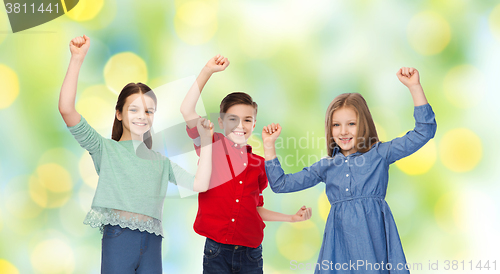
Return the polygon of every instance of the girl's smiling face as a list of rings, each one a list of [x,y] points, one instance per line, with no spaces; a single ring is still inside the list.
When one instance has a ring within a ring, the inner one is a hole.
[[[332,117],[332,135],[335,142],[340,148],[341,152],[346,156],[356,152],[356,141],[358,129],[357,120],[357,114],[352,108],[348,107],[343,107],[334,111]]]
[[[156,108],[154,100],[150,97],[143,94],[138,93],[128,96],[121,113],[117,110],[117,116],[118,120],[122,121],[123,129],[123,133],[120,141],[133,139],[143,141],[143,134],[149,130],[150,130],[152,125]]]

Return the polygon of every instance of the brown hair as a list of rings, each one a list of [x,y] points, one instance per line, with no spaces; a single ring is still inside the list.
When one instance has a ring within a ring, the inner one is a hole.
[[[234,92],[229,94],[221,101],[220,108],[220,118],[223,119],[224,115],[228,110],[231,107],[239,104],[248,105],[252,106],[255,110],[255,116],[257,113],[258,107],[257,103],[253,101],[252,97],[246,93],[242,92]]]
[[[115,109],[122,113],[125,102],[128,97],[134,94],[144,94],[152,98],[154,102],[156,108],[157,100],[156,96],[150,87],[142,83],[129,83],[123,88],[118,97]],[[118,120],[115,112],[115,117],[113,126],[112,131],[112,140],[119,141],[123,133],[123,128],[122,121]],[[143,134],[143,141],[150,150],[152,145],[151,131],[149,130]]]
[[[334,148],[338,146],[335,142],[332,135],[332,118],[334,111],[346,107],[350,107],[356,112],[357,118],[357,135],[355,141],[355,146],[358,151],[363,153],[369,151],[372,145],[379,141],[374,122],[366,102],[360,93],[344,93],[334,98],[327,110],[325,120],[325,127],[328,155],[332,156]]]

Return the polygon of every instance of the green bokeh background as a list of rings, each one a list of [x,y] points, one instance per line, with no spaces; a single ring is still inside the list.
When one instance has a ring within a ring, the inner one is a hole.
[[[57,110],[59,92],[70,57],[68,42],[76,36],[85,34],[91,38],[91,47],[80,73],[77,107],[103,136],[109,137],[117,95],[112,91],[116,81],[142,81],[154,88],[197,74],[209,58],[220,52],[232,61],[227,70],[212,77],[201,96],[206,113],[216,113],[222,97],[233,91],[246,91],[260,104],[256,129],[250,142],[256,153],[263,155],[259,129],[270,123],[279,122],[283,127],[279,158],[288,159],[284,166],[285,172],[295,172],[325,156],[324,117],[327,106],[336,95],[346,92],[360,92],[367,100],[382,140],[387,141],[413,128],[413,104],[408,90],[397,79],[395,73],[402,66],[416,67],[420,72],[422,86],[436,114],[438,129],[435,138],[418,153],[391,167],[387,201],[393,211],[408,262],[423,264],[416,273],[441,273],[449,260],[458,260],[458,269],[452,273],[496,273],[500,272],[499,173],[497,157],[498,149],[500,46],[500,3],[496,1],[449,0],[437,1],[356,0],[352,1],[322,0],[303,1],[217,0],[142,1],[90,0],[80,2],[73,13],[20,33],[12,34],[5,10],[0,10],[0,117],[2,123],[0,153],[0,273],[99,273],[101,235],[98,230],[81,224],[91,202],[96,181],[88,153],[80,148],[67,129]],[[275,194],[269,189],[264,190],[265,208],[293,215],[303,204],[313,208],[313,217],[305,223],[267,223],[263,243],[265,273],[312,273],[312,270],[294,270],[291,262],[314,264],[319,253],[328,207],[322,185],[294,194]],[[173,191],[166,199],[164,212],[163,273],[201,273],[204,238],[193,232],[192,227],[197,208],[196,197],[180,198]],[[105,76],[105,66],[124,61],[124,73]],[[142,65],[146,68],[136,77],[124,77]],[[479,259],[484,264],[489,260],[490,270],[476,268]],[[429,262],[437,262],[441,271],[429,270]],[[136,59],[120,59],[124,52]],[[178,116],[176,108],[164,113]]]

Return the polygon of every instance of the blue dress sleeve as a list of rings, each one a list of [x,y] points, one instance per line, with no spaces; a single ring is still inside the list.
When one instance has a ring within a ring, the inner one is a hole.
[[[396,138],[388,142],[379,143],[374,147],[380,155],[390,164],[394,163],[396,161],[412,154],[418,150],[434,137],[437,128],[437,124],[435,120],[435,115],[430,105],[426,104],[427,105],[417,106],[414,109],[415,127],[413,130],[409,131],[402,137]]]
[[[93,160],[95,168],[98,174],[100,173],[100,166],[101,162],[102,152],[103,143],[105,139],[93,128],[89,125],[82,115],[80,122],[76,125],[72,127],[68,127],[69,130],[76,140],[77,140],[81,147],[87,150],[91,156]]]
[[[270,187],[276,193],[284,193],[300,191],[314,186],[321,182],[325,182],[324,176],[327,166],[323,159],[297,173],[289,174],[285,174],[278,159],[276,158],[265,162],[265,168]]]

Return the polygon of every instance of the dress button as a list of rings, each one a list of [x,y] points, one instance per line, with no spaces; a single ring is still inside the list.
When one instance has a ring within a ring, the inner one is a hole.
[[[241,151],[241,154],[243,154],[243,151]]]
[[[233,218],[232,221],[233,222],[236,220]]]
[[[235,144],[234,147],[237,147],[237,144]]]
[[[349,177],[349,174],[346,174],[346,177]]]
[[[236,199],[237,204],[239,201],[239,199]]]
[[[241,181],[238,183],[242,184],[244,182]]]
[[[242,165],[246,166],[248,164],[245,163]]]
[[[345,162],[348,162],[348,160],[345,160]]]
[[[349,191],[348,187],[347,189],[346,187],[346,191]]]

